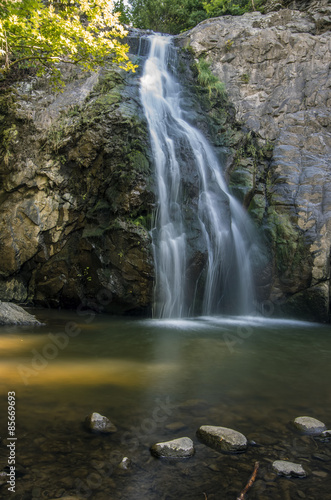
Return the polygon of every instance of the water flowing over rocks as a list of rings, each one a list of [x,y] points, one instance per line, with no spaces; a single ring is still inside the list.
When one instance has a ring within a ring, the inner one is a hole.
[[[3,302],[0,302],[0,325],[35,325],[37,326],[41,324],[34,316],[30,314],[21,307],[15,304]]]
[[[305,477],[307,475],[304,469],[301,464],[298,464],[291,462],[280,460],[278,460],[273,462],[272,466],[275,471],[277,474],[285,476],[301,477]]]
[[[301,417],[297,417],[293,422],[295,427],[300,431],[306,434],[311,435],[320,435],[324,432],[326,431],[326,425],[322,422],[312,417],[307,416],[303,416]]]
[[[263,15],[257,12],[234,17],[228,16],[206,20],[191,30],[178,36],[176,41],[182,48],[189,47],[195,58],[205,57],[211,64],[211,70],[225,85],[228,96],[233,106],[237,127],[229,136],[226,146],[229,154],[227,168],[230,185],[240,194],[248,209],[265,235],[272,258],[261,277],[264,290],[264,298],[272,301],[275,309],[284,314],[290,313],[311,319],[327,320],[329,311],[330,249],[331,233],[330,112],[329,76],[328,71],[331,56],[330,37],[330,8],[325,0],[318,2],[298,2],[312,8],[311,12],[283,9]],[[257,151],[269,148],[270,155],[262,161]],[[248,135],[255,140],[243,155]],[[226,135],[228,126],[220,123],[218,132]],[[285,3],[293,6],[295,2]]]
[[[151,448],[151,453],[159,457],[172,458],[187,458],[193,456],[195,451],[193,443],[191,439],[187,437],[179,438],[170,441],[158,443],[154,444]]]
[[[247,445],[247,440],[245,436],[239,432],[228,428],[215,426],[204,425],[199,428],[197,432],[198,438],[205,444],[221,452],[228,453],[240,453],[246,451]]]

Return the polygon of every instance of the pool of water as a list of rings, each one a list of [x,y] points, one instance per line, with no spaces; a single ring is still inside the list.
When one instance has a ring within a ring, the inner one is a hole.
[[[297,416],[308,415],[322,420],[331,429],[331,326],[252,317],[228,318],[205,317],[189,320],[137,320],[71,312],[37,311],[37,317],[46,323],[41,327],[2,327],[0,331],[0,437],[0,472],[5,470],[8,459],[7,436],[7,392],[16,392],[16,454],[17,472],[15,493],[8,492],[6,484],[0,487],[0,498],[23,499],[48,499],[72,496],[78,498],[132,500],[176,499],[199,500],[235,500],[248,481],[257,460],[260,464],[258,475],[246,498],[254,500],[331,499],[331,441],[301,435],[292,429],[290,422]],[[200,426],[209,424],[229,427],[244,433],[251,443],[246,453],[238,455],[221,454],[199,442],[195,433]],[[193,458],[183,460],[166,460],[153,457],[149,449],[154,443],[186,436],[194,441],[196,452]],[[95,411],[107,416],[119,430],[111,435],[95,435],[86,431],[83,424],[86,415]],[[308,474],[305,479],[276,477],[270,466],[278,458],[303,464]],[[130,457],[132,464],[128,471],[118,467],[123,457]]]

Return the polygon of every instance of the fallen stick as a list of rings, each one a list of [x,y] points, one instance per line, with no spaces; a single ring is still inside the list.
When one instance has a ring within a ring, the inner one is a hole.
[[[248,482],[245,487],[242,491],[240,495],[238,496],[236,500],[245,500],[245,496],[248,490],[250,489],[254,482],[256,478],[259,467],[259,462],[255,462],[255,464],[253,472]]]

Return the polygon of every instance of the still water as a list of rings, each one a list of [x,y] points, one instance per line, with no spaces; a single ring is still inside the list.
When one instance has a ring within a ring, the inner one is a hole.
[[[0,487],[0,497],[14,499],[48,499],[70,496],[100,500],[213,499],[235,500],[247,482],[257,460],[261,463],[258,476],[246,498],[261,500],[269,499],[282,500],[296,499],[331,500],[331,442],[298,434],[288,423],[297,416],[307,415],[319,418],[331,429],[331,326],[248,317],[232,318],[205,317],[189,320],[139,320],[87,315],[79,316],[73,312],[37,311],[37,317],[46,323],[40,328],[14,327],[0,329],[0,399],[1,403],[0,426],[0,472],[5,470],[8,458],[7,439],[7,392],[15,391],[17,400],[16,493],[8,492],[6,484]],[[225,426],[243,432],[252,443],[245,454],[224,456],[200,443],[195,435],[198,428],[205,424]],[[185,436],[192,438],[197,449],[194,457],[186,460],[159,460],[150,454],[151,444]],[[118,428],[115,434],[101,436],[88,433],[83,426],[84,417],[94,411],[106,415]],[[302,464],[309,475],[304,479],[275,477],[271,469],[272,461],[282,459]],[[123,457],[129,457],[133,464],[128,471],[118,467]]]

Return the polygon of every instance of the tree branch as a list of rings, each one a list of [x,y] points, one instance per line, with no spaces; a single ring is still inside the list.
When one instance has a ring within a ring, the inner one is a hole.
[[[238,500],[245,500],[245,497],[248,490],[250,489],[254,482],[256,478],[259,467],[259,462],[255,462],[255,464],[253,472],[248,482],[237,499]]]

